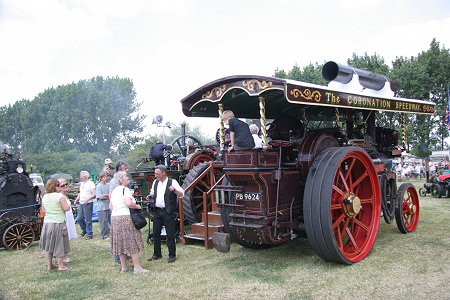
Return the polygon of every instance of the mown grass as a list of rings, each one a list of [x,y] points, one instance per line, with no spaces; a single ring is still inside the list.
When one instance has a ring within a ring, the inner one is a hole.
[[[370,255],[359,263],[349,266],[339,265],[323,261],[312,251],[305,236],[275,248],[256,251],[233,244],[230,253],[224,254],[211,250],[205,250],[199,245],[177,245],[177,261],[173,264],[167,264],[167,248],[163,244],[163,254],[165,259],[152,262],[145,261],[152,253],[152,245],[148,245],[141,257],[143,266],[150,270],[149,274],[135,277],[132,273],[120,274],[118,265],[113,260],[109,250],[109,244],[98,237],[98,224],[94,225],[95,238],[90,241],[78,239],[71,242],[72,250],[69,256],[74,260],[69,265],[73,268],[67,272],[47,271],[43,254],[36,241],[29,249],[21,251],[0,250],[0,298],[5,299],[205,299],[374,299],[450,299],[450,286],[448,282],[450,275],[450,198],[436,199],[424,196],[421,200],[420,223],[415,233],[404,235],[399,232],[394,224],[386,225],[382,219],[377,240]],[[416,181],[417,187],[421,186],[423,182]]]

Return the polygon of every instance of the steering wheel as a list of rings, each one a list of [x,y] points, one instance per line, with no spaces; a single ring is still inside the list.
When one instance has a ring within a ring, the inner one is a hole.
[[[171,142],[172,148],[172,152],[179,153],[185,157],[189,154],[193,152],[195,149],[204,147],[203,146],[203,144],[196,138],[192,136],[188,135],[183,135],[178,137]]]

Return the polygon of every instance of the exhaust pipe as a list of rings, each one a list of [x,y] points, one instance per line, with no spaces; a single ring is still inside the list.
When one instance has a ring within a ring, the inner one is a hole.
[[[384,88],[386,83],[389,83],[392,92],[397,92],[400,88],[399,84],[396,82],[383,75],[355,68],[351,66],[347,66],[338,64],[332,61],[329,61],[323,66],[322,71],[322,75],[325,80],[330,81],[334,81],[345,84],[349,83],[353,78],[353,74],[357,74],[359,78],[359,82],[362,87],[369,89],[379,91]]]

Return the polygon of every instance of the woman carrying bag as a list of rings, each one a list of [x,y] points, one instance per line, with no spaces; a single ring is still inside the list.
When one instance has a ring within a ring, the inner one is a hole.
[[[127,188],[129,181],[127,173],[123,171],[120,171],[115,174],[113,179],[118,184],[111,193],[110,205],[111,213],[111,244],[113,255],[119,255],[121,266],[121,272],[127,272],[128,270],[126,255],[130,255],[132,259],[134,267],[134,274],[144,274],[149,271],[140,266],[139,253],[144,250],[144,245],[140,231],[134,227],[130,214],[130,209],[142,209],[140,205],[137,204],[128,187]]]

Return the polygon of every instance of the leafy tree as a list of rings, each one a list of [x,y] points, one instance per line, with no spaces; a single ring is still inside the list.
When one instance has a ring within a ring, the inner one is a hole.
[[[398,57],[393,63],[393,69],[392,73],[393,77],[399,81],[402,88],[399,92],[399,96],[410,98],[429,100],[436,103],[436,113],[432,116],[418,114],[411,116],[408,122],[407,130],[409,141],[413,148],[413,153],[419,152],[418,146],[436,147],[442,149],[446,146],[444,140],[448,135],[448,130],[444,120],[446,109],[448,105],[447,92],[448,84],[450,81],[450,50],[443,47],[441,48],[439,43],[434,38],[430,45],[430,49],[421,53],[416,57],[407,58],[403,57]]]
[[[302,69],[300,69],[296,64],[292,69],[287,72],[283,70],[276,69],[274,76],[280,78],[291,79],[311,83],[324,85],[328,82],[322,78],[321,72],[323,65],[319,65],[318,63],[313,64],[311,63]]]
[[[8,144],[12,151],[19,153],[22,144],[25,138],[23,132],[23,125],[22,121],[24,109],[29,104],[28,100],[23,99],[11,105],[0,107],[0,140]]]
[[[99,76],[88,80],[48,89],[38,95],[31,101],[24,100],[16,103],[12,106],[2,107],[0,111],[2,129],[0,131],[0,138],[15,148],[21,148],[25,153],[56,152],[61,152],[75,149],[81,152],[118,153],[124,153],[141,140],[137,135],[143,131],[142,123],[145,116],[138,113],[141,103],[136,100],[136,93],[131,80],[126,78],[105,78]]]

